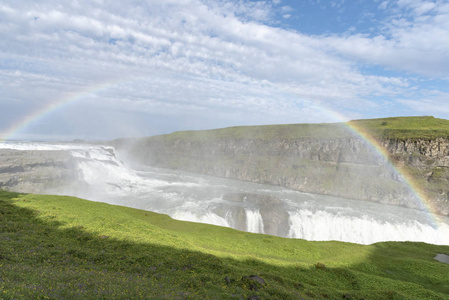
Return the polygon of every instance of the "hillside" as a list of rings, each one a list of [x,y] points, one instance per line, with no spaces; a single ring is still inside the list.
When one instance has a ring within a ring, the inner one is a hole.
[[[349,126],[353,125],[362,129],[378,139],[394,139],[403,141],[408,139],[415,140],[422,140],[427,139],[431,140],[439,138],[449,138],[449,120],[435,118],[428,116],[422,117],[398,117],[362,120],[356,120],[348,122]]]
[[[449,137],[449,120],[435,118],[428,116],[422,117],[399,117],[372,119],[353,120],[346,123],[324,123],[316,124],[312,123],[296,124],[274,125],[246,126],[238,126],[219,129],[192,131],[181,131],[170,134],[151,137],[149,139],[187,140],[192,141],[217,140],[226,138],[241,139],[248,139],[248,138],[267,141],[275,139],[285,139],[289,140],[309,138],[322,139],[351,137],[352,133],[347,130],[348,125],[358,127],[372,134],[374,137],[384,139],[431,139],[439,137]]]
[[[351,121],[347,123],[319,124],[298,124],[234,127],[212,130],[176,132],[171,134],[137,139],[120,139],[113,142],[121,158],[129,162],[160,167],[178,169],[220,177],[231,178],[253,182],[277,185],[304,192],[331,195],[354,199],[398,205],[420,209],[419,203],[406,181],[415,182],[414,186],[418,188],[437,212],[443,215],[449,215],[449,121],[430,117],[398,117],[390,118]],[[359,135],[356,131],[373,141],[388,155],[387,159],[379,153],[378,149]]]
[[[439,253],[449,254],[449,247],[417,243],[380,243],[367,246],[338,242],[311,242],[242,232],[227,228],[172,220],[167,216],[129,208],[88,201],[71,197],[22,194],[0,191],[0,298],[9,299],[96,299],[100,298],[129,299],[157,298],[176,299],[445,299],[449,297],[448,265],[432,259]]]

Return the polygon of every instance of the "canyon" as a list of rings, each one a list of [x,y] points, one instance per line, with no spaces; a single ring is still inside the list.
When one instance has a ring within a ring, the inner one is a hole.
[[[146,166],[179,170],[218,177],[279,186],[307,193],[335,196],[350,199],[374,202],[424,210],[424,203],[440,215],[449,215],[449,135],[447,130],[401,130],[394,129],[396,119],[403,122],[404,118],[390,119],[368,120],[370,126],[384,131],[372,131],[364,136],[356,134],[345,123],[323,124],[301,124],[234,127],[213,130],[176,132],[171,134],[141,138],[119,139],[104,143],[114,147],[115,154],[111,147],[110,155],[115,156],[134,168]],[[87,187],[83,179],[84,175],[77,165],[82,160],[65,151],[14,150],[5,148],[0,150],[0,188],[20,192],[43,193],[63,193],[73,187],[79,190]],[[449,123],[449,121],[427,117],[419,119],[405,118],[408,122],[424,121]],[[371,135],[370,141],[365,137]]]
[[[178,132],[167,135],[133,139],[119,139],[112,142],[117,152],[124,160],[137,164],[174,169],[220,177],[280,186],[298,191],[394,205],[417,209],[426,209],[421,198],[439,214],[449,216],[449,140],[447,135],[439,133],[431,137],[420,137],[421,131],[410,137],[410,132],[405,132],[403,139],[382,134],[373,134],[372,141],[368,142],[366,138],[356,134],[341,123],[333,124],[304,124],[236,127],[205,131]],[[380,124],[386,123],[382,120],[376,121]]]

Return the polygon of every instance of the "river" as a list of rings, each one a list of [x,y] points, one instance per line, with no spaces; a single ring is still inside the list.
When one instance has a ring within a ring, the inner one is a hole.
[[[436,223],[435,217],[428,212],[388,205],[329,196],[303,193],[279,187],[207,176],[175,170],[128,164],[121,161],[111,146],[59,143],[11,142],[3,143],[0,147],[22,150],[60,150],[69,151],[76,159],[78,170],[85,184],[76,189],[67,190],[63,193],[91,200],[131,207],[166,214],[175,219],[231,227],[241,230],[257,233],[267,233],[285,237],[319,241],[336,240],[364,244],[386,241],[417,241],[435,244],[449,245],[449,219],[441,216]]]

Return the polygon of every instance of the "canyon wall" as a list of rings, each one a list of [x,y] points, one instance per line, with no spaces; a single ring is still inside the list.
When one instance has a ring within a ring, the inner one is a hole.
[[[80,178],[75,161],[71,154],[65,151],[48,151],[26,150],[0,149],[0,189],[19,192],[34,193],[58,193],[65,190]]]
[[[308,137],[298,138],[283,138],[282,135],[269,139],[246,137],[221,136],[204,138],[194,132],[182,135],[176,134],[139,139],[117,140],[113,143],[120,155],[125,161],[158,167],[177,169],[219,177],[230,178],[259,183],[276,185],[303,192],[331,195],[360,200],[371,201],[420,209],[425,209],[422,202],[416,196],[416,190],[421,190],[425,196],[428,205],[434,207],[437,212],[443,215],[449,215],[449,142],[448,138],[424,139],[380,139],[376,142],[389,152],[388,157],[382,154],[371,144],[362,139],[349,135],[321,138]]]

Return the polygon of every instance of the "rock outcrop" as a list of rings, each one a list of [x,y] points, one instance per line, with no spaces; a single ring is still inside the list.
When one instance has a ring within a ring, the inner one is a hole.
[[[428,204],[441,214],[445,215],[449,215],[449,137],[441,138],[427,139],[386,140],[381,140],[380,142],[390,154],[390,158],[399,169],[403,169],[410,174],[412,181],[422,189],[427,198]]]
[[[62,187],[66,188],[79,178],[79,174],[76,170],[73,157],[67,152],[63,151],[48,151],[22,150],[0,149],[0,188],[6,190],[10,190],[18,192],[35,193],[57,193]]]

